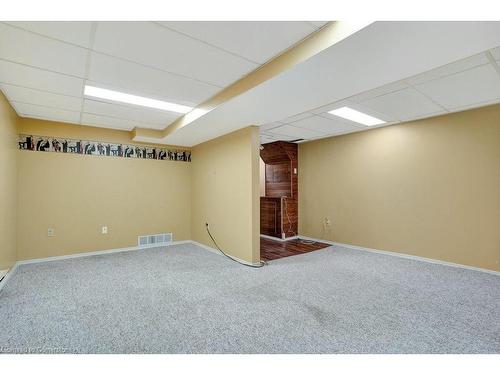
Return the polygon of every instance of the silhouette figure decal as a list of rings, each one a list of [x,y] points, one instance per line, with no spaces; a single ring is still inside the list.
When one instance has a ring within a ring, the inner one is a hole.
[[[29,135],[19,135],[18,148],[24,150],[46,152],[71,153],[76,154],[102,156],[148,159],[157,160],[182,161],[187,162],[191,162],[191,152],[188,150],[175,150],[157,147],[103,142],[101,141],[80,140]]]

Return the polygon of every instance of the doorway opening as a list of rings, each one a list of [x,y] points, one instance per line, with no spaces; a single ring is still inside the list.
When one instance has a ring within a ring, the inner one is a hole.
[[[277,141],[262,145],[260,151],[260,232],[261,258],[265,260],[271,260],[312,251],[331,246],[323,243],[301,240],[298,236],[298,144],[291,142]]]

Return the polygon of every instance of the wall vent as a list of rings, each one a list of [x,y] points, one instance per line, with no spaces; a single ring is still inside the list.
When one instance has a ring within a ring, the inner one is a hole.
[[[139,236],[138,239],[138,246],[141,247],[158,245],[161,246],[162,244],[171,243],[173,238],[172,233],[166,233],[162,234],[158,234]]]

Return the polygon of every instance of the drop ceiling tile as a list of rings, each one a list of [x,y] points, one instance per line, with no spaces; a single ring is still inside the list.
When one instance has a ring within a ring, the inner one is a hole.
[[[297,138],[310,139],[323,135],[323,133],[318,133],[318,132],[286,124],[277,128],[271,129],[268,133],[288,136],[297,139]]]
[[[263,144],[269,143],[275,141],[275,139],[271,137],[267,136],[261,136],[260,139],[260,143]]]
[[[204,41],[210,44],[231,52],[257,63],[262,64],[286,49],[298,42],[317,29],[316,25],[307,22],[297,21],[254,21],[250,22],[232,21],[227,21],[223,22],[217,21],[200,22],[182,21],[176,21],[172,22],[159,22],[165,26]]]
[[[405,80],[412,85],[416,85],[459,72],[479,66],[487,64],[489,62],[485,54],[481,53],[440,67],[418,75]]]
[[[355,96],[348,98],[354,102],[361,102],[383,95],[397,91],[402,90],[409,87],[409,85],[402,81],[391,83],[365,92]]]
[[[446,108],[452,110],[455,108],[467,106],[476,103],[493,100],[500,97],[500,76],[490,64],[438,79],[416,86],[422,92]]]
[[[74,46],[41,36],[4,24],[0,23],[0,58],[11,61],[41,68],[69,75],[80,77],[84,77],[85,68],[87,53],[86,49]]]
[[[495,48],[491,50],[490,51],[495,60],[500,60],[500,47],[496,47],[498,48]]]
[[[62,109],[79,112],[81,110],[82,100],[81,98],[56,94],[38,90],[5,84],[0,84],[0,88],[9,100],[23,103],[40,105],[50,107]]]
[[[114,117],[137,122],[142,122],[166,126],[180,116],[173,113],[138,107],[108,103],[106,102],[85,99],[84,101],[83,112],[91,114],[107,116],[108,117]]]
[[[442,110],[442,108],[435,104],[413,88],[409,88],[381,96],[359,103],[366,108],[402,121],[431,113],[437,112]]]
[[[428,113],[424,115],[420,115],[412,117],[407,118],[403,121],[405,122],[414,121],[437,116],[450,113],[444,110],[439,110],[439,111]],[[384,126],[386,125],[388,124],[384,124]]]
[[[66,122],[78,124],[79,120],[80,113],[75,111],[68,111],[66,110],[47,107],[32,104],[13,102],[12,103],[18,114],[23,117],[29,117],[38,118],[55,121]]]
[[[90,35],[92,22],[84,21],[17,21],[15,22],[7,22],[8,24],[39,34],[66,42],[78,45],[87,48],[89,48]]]
[[[334,134],[347,131],[353,131],[359,129],[359,127],[350,122],[345,121],[337,117],[335,118],[328,118],[317,116],[313,116],[293,123],[293,126],[295,126],[310,130],[321,133],[328,134]]]
[[[98,22],[94,44],[94,50],[140,63],[149,66],[196,79],[223,87],[235,81],[247,73],[259,66],[244,59],[183,35],[151,22]]]
[[[194,106],[208,99],[219,91],[219,87],[176,75],[167,73],[130,62],[118,59],[98,53],[92,53],[89,71],[89,80],[93,81],[98,86],[103,87],[103,84],[110,88],[144,96],[150,96],[167,101],[190,106]]]
[[[295,136],[289,136],[281,134],[275,134],[268,132],[265,132],[261,133],[261,136],[270,137],[268,138],[273,138],[273,140],[276,140],[289,141],[297,139],[297,137]]]
[[[285,119],[286,120],[282,120],[283,123],[293,123],[300,120],[313,116],[314,116],[313,114],[309,112],[305,112]]]
[[[481,107],[495,104],[500,103],[500,98],[496,98],[496,99],[476,103],[460,107],[454,108],[453,111],[455,112],[467,110]]]
[[[272,122],[274,123],[270,123],[262,125],[259,127],[260,131],[261,132],[275,128],[283,125],[283,123],[281,122]]]
[[[104,116],[86,113],[82,113],[82,119],[81,124],[99,127],[115,129],[124,130],[131,130],[136,127],[155,129],[161,128],[160,126],[156,126],[151,124],[147,124],[140,122]]]
[[[355,102],[345,99],[339,101],[322,106],[311,110],[309,112],[313,114],[322,114],[332,110],[335,109],[345,106],[350,106]]]
[[[82,96],[83,92],[83,79],[71,77],[64,75],[50,72],[43,70],[5,61],[0,60],[0,82],[26,87],[72,96]]]

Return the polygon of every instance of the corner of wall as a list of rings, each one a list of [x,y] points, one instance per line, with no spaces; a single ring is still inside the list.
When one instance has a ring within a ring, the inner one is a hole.
[[[16,145],[18,134],[19,117],[2,93],[0,91],[0,208],[0,237],[2,240],[2,246],[0,246],[0,269],[6,269],[12,267],[15,263],[17,259],[17,209],[18,151]]]
[[[209,221],[211,231],[221,248],[229,254],[249,262],[258,262],[260,258],[259,225],[259,146],[258,127],[250,126],[195,146],[192,151],[192,223],[191,227],[193,240],[207,246],[215,247],[206,231],[205,222]]]

